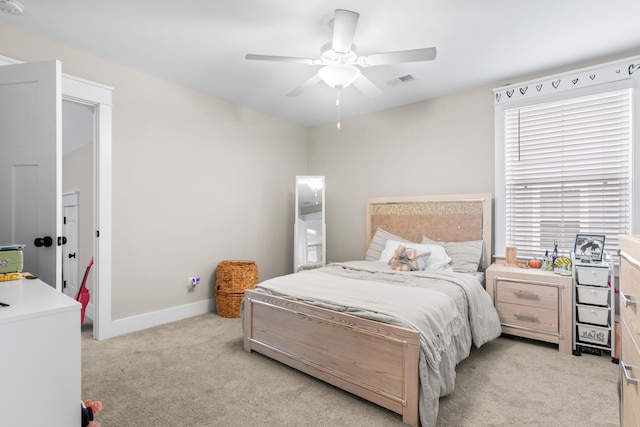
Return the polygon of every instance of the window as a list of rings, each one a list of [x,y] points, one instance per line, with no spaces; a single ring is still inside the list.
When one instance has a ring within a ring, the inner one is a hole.
[[[560,254],[568,255],[573,249],[576,234],[606,234],[605,248],[610,254],[618,250],[618,234],[631,233],[631,194],[633,99],[633,89],[624,89],[504,109],[504,147],[495,147],[504,151],[504,245],[517,247],[519,256],[542,256],[547,249],[551,252],[557,242]],[[496,168],[501,166],[497,161]]]

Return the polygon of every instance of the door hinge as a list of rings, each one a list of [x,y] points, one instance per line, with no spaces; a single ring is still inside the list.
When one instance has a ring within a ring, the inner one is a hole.
[[[96,230],[96,237],[100,237],[99,232],[99,230]]]

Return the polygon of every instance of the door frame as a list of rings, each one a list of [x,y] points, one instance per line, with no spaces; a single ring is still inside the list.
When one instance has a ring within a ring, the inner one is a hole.
[[[62,99],[92,106],[95,110],[94,118],[96,122],[94,128],[96,133],[93,151],[94,175],[94,237],[93,241],[94,257],[94,320],[93,337],[97,340],[105,339],[113,336],[113,330],[111,318],[112,273],[112,216],[111,212],[112,194],[112,96],[114,88],[62,73]],[[0,55],[0,66],[6,65],[19,64],[24,62]]]

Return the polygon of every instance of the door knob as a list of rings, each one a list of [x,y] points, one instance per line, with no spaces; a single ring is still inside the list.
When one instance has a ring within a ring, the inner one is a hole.
[[[53,240],[50,236],[46,236],[42,238],[37,238],[34,240],[34,244],[36,247],[40,247],[45,246],[43,247],[48,247],[52,246],[53,242]]]
[[[70,254],[72,253],[68,254],[68,258],[74,258],[76,257],[76,253]]]

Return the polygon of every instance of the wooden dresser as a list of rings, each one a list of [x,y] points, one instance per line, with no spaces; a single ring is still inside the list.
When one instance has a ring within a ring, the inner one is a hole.
[[[558,344],[560,353],[572,354],[572,276],[559,276],[551,272],[538,269],[526,269],[502,263],[494,263],[486,271],[486,288],[498,312],[502,326],[502,333]]]
[[[620,362],[620,409],[621,427],[640,426],[640,299],[640,235],[620,235],[621,261],[620,284],[621,353]]]

